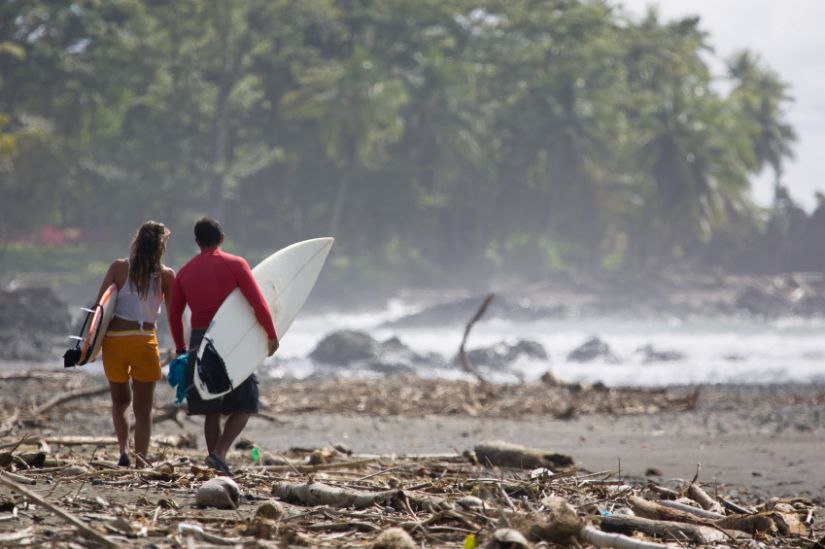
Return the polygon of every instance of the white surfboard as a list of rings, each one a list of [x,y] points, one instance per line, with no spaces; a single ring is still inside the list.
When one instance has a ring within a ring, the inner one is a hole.
[[[197,354],[194,383],[202,399],[213,399],[229,392],[249,377],[267,357],[267,334],[255,317],[253,309],[237,287],[225,300],[217,312],[205,333]],[[269,256],[251,271],[270,309],[280,343],[305,302],[316,282],[335,239],[327,237],[308,240],[293,244]]]

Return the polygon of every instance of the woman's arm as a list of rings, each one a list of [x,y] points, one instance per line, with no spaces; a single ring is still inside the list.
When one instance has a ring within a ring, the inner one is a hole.
[[[119,263],[122,260],[116,260],[111,263],[104,277],[100,287],[99,292],[95,300],[95,304],[99,303],[104,293],[109,287],[112,283],[117,284],[116,277],[116,273],[119,269]]]

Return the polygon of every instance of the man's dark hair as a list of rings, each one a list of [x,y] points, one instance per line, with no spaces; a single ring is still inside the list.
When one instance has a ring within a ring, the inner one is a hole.
[[[194,228],[195,238],[198,245],[203,248],[209,248],[218,245],[223,234],[221,226],[216,220],[208,217],[204,217],[195,224]]]

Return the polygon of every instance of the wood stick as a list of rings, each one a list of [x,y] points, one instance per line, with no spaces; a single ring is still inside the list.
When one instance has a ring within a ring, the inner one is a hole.
[[[34,535],[34,529],[31,527],[27,527],[29,528],[15,532],[0,534],[0,544],[5,544],[7,543],[21,541]]]
[[[663,500],[657,502],[663,506],[695,515],[699,517],[711,520],[717,520],[725,518],[725,515],[695,507],[675,501]]]
[[[31,413],[34,415],[40,415],[55,407],[70,401],[81,398],[98,396],[109,392],[110,390],[108,386],[100,386],[90,389],[82,389],[68,392],[57,395],[37,408]]]
[[[309,506],[326,505],[333,507],[342,507],[363,508],[370,507],[377,503],[383,506],[388,505],[399,499],[403,499],[404,493],[400,490],[395,489],[376,492],[367,492],[335,487],[321,483],[313,482],[301,484],[286,482],[278,482],[272,485],[272,494],[277,497],[289,503],[296,503]]]
[[[378,458],[370,458],[366,459],[343,461],[325,464],[311,465],[295,465],[291,464],[283,465],[263,465],[250,468],[254,470],[277,472],[286,471],[293,471],[301,473],[309,473],[319,471],[346,468],[353,468],[374,463],[381,460]]]
[[[725,498],[720,496],[720,500],[723,506],[728,510],[734,513],[741,514],[753,514],[756,512],[754,510],[743,507]]]
[[[714,528],[700,525],[669,521],[660,521],[625,515],[612,515],[600,518],[602,530],[619,533],[630,534],[637,531],[658,537],[678,541],[690,541],[700,544],[710,544],[728,540],[729,536],[722,531]]]
[[[662,496],[666,497],[670,499],[677,499],[682,496],[680,493],[674,490],[664,487],[653,482],[649,482],[648,487],[653,491]]]
[[[83,536],[108,548],[117,549],[121,548],[122,546],[99,532],[88,526],[75,516],[60,508],[8,478],[4,472],[0,472],[0,483],[51,511],[77,528]]]
[[[694,482],[689,485],[688,490],[688,495],[695,501],[701,505],[703,509],[720,514],[724,514],[724,508],[704,491],[699,485]]]
[[[482,385],[486,385],[487,381],[469,362],[466,356],[465,347],[470,331],[474,325],[484,314],[495,294],[488,294],[476,312],[465,327],[465,329],[459,349],[459,359],[463,370],[477,378]]]
[[[678,548],[679,546],[672,544],[663,544],[639,540],[619,534],[612,534],[603,532],[591,526],[587,525],[582,528],[579,533],[579,538],[583,541],[599,547],[606,547],[618,549],[665,549]]]
[[[633,510],[639,516],[650,519],[681,522],[706,525],[710,523],[709,519],[698,516],[694,514],[662,505],[637,496],[628,496],[628,502]]]
[[[35,371],[19,372],[12,372],[0,374],[0,381],[14,381],[37,380],[53,380],[72,377],[72,374],[60,372],[45,371],[33,370]]]
[[[20,484],[31,485],[36,485],[36,480],[30,478],[25,476],[20,475],[6,471],[4,471],[3,474],[4,475],[11,480]]]
[[[26,444],[35,444],[41,442],[62,446],[100,445],[98,446],[114,445],[118,444],[117,438],[113,436],[81,436],[31,437],[26,440]],[[177,447],[186,441],[181,435],[158,435],[151,438],[152,442],[164,446],[172,446]]]
[[[178,533],[183,536],[193,536],[212,544],[221,545],[237,545],[242,541],[238,538],[225,538],[207,532],[201,527],[197,525],[182,523],[178,525]]]

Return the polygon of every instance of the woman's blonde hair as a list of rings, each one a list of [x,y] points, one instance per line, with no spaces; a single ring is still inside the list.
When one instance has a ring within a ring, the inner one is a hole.
[[[164,224],[153,221],[146,221],[138,230],[133,238],[131,245],[129,282],[134,286],[139,296],[146,297],[151,286],[152,279],[160,275],[162,268],[161,259],[165,251],[166,242],[171,233]]]

